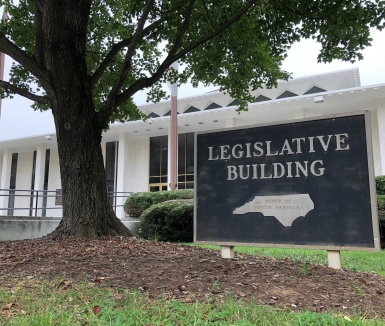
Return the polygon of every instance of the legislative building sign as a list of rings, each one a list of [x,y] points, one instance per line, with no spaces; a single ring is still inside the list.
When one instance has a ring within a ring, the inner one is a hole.
[[[195,137],[195,191],[194,242],[199,243],[213,243],[227,245],[248,245],[336,249],[379,250],[378,220],[376,207],[369,121],[369,113],[360,113],[354,115],[322,118],[309,120],[299,120],[288,123],[245,128],[236,128],[206,133],[197,133]]]

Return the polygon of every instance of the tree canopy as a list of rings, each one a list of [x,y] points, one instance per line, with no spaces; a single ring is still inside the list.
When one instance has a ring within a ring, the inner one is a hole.
[[[179,60],[184,69],[179,76],[179,83],[185,83],[190,79],[194,87],[199,83],[218,85],[239,101],[242,108],[251,100],[249,91],[257,89],[263,84],[269,87],[275,85],[278,79],[288,79],[290,74],[280,68],[290,46],[302,38],[314,38],[323,45],[318,57],[318,62],[328,62],[337,59],[353,62],[363,57],[360,51],[371,44],[370,27],[382,29],[384,25],[384,1],[358,0],[353,1],[345,0],[328,1],[260,0],[240,1],[218,0],[211,1],[203,0],[196,1],[174,0],[170,1],[112,0],[77,1],[78,5],[71,5],[69,0],[63,3],[57,1],[39,0],[32,1],[22,0],[16,1],[4,0],[0,2],[9,13],[10,17],[2,27],[0,50],[8,54],[17,62],[12,67],[9,83],[2,82],[4,97],[16,93],[36,101],[35,108],[44,110],[50,108],[50,100],[40,76],[30,65],[38,65],[49,74],[50,68],[46,63],[45,52],[48,45],[44,37],[44,30],[48,28],[47,17],[49,6],[68,6],[67,10],[79,11],[79,18],[87,20],[83,58],[93,91],[95,107],[105,123],[117,121],[124,122],[129,116],[138,119],[141,115],[131,97],[140,89],[148,89],[147,101],[155,102],[167,97],[161,86],[165,81],[165,71],[173,61]],[[61,28],[68,29],[68,34],[80,32],[74,30],[69,17],[64,17]],[[79,6],[87,6],[87,13],[80,13]]]

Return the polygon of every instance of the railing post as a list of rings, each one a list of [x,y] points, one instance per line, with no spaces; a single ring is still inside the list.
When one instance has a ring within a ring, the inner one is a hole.
[[[35,212],[35,217],[37,217],[38,203],[38,201],[39,191],[36,191],[36,197]]]

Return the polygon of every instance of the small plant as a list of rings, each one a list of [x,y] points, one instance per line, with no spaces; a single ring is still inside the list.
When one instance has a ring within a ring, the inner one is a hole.
[[[210,291],[212,294],[216,292],[217,290],[218,289],[219,289],[221,285],[218,279],[216,280],[215,280],[212,286]]]
[[[357,295],[357,296],[364,297],[366,296],[366,294],[362,289],[357,286],[354,285],[350,283],[348,284],[350,288],[352,288]]]
[[[139,233],[143,238],[152,240],[156,237],[158,241],[183,242],[191,242],[193,239],[193,215],[194,205],[193,200],[189,199],[183,200],[173,200],[160,203],[152,206],[144,212],[140,218],[140,228]]]
[[[306,276],[309,272],[309,263],[307,259],[306,258],[306,252],[304,251],[302,256],[301,263],[301,271],[302,275]]]

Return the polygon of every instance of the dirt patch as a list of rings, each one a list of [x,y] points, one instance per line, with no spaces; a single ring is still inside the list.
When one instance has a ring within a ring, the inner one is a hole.
[[[9,287],[10,280],[17,281],[28,278],[68,280],[73,283],[84,280],[105,286],[124,287],[141,291],[151,298],[165,297],[166,299],[193,302],[197,300],[222,300],[230,294],[235,298],[280,307],[286,307],[293,310],[307,310],[319,312],[342,311],[345,315],[357,312],[368,317],[380,316],[385,318],[385,279],[374,273],[361,273],[346,271],[338,271],[318,265],[307,265],[287,259],[283,260],[247,255],[239,255],[232,259],[222,259],[218,251],[168,243],[159,243],[127,238],[109,238],[90,240],[70,238],[58,240],[44,239],[0,242],[0,287]]]

